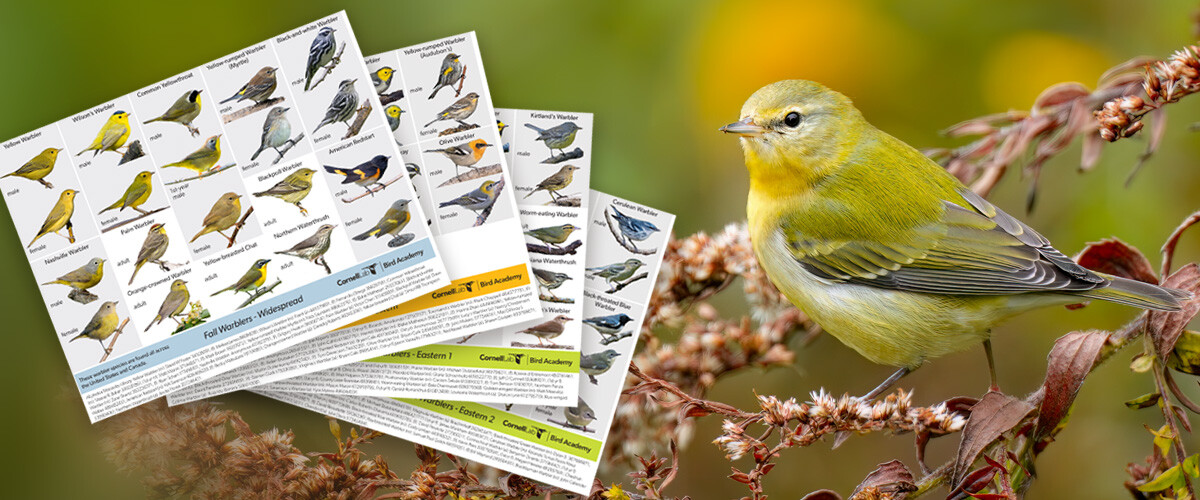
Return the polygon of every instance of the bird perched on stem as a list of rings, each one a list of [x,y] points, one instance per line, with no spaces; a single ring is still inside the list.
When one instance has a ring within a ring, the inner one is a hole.
[[[208,138],[202,146],[179,161],[164,165],[163,167],[175,167],[184,168],[196,172],[199,177],[203,177],[219,160],[221,155],[220,140],[220,134]]]
[[[294,171],[267,190],[253,193],[255,197],[275,197],[298,207],[302,215],[307,216],[308,212],[300,203],[311,192],[313,175],[315,170],[307,168],[299,168]]]
[[[532,335],[538,338],[539,345],[544,345],[543,340],[550,342],[551,345],[557,345],[552,339],[561,335],[565,330],[565,324],[573,319],[565,315],[558,315],[553,318],[540,324],[534,325],[518,331],[517,333],[524,333]]]
[[[594,421],[596,418],[594,410],[581,398],[578,398],[577,406],[573,407],[564,407],[563,412],[568,424],[575,427],[587,432],[587,425]]]
[[[459,206],[471,210],[477,214],[490,207],[495,203],[499,191],[496,187],[497,181],[487,180],[482,183],[480,187],[453,199],[439,203],[439,208],[451,206]]]
[[[545,288],[550,295],[556,299],[559,298],[551,291],[562,286],[568,280],[572,280],[571,276],[565,273],[536,268],[532,268],[532,272],[536,279],[540,287]]]
[[[456,165],[456,175],[458,175],[458,167],[463,167],[474,168],[474,165],[480,161],[485,153],[486,148],[493,146],[482,139],[477,139],[464,143],[450,146],[443,149],[439,149],[425,150],[426,153],[437,153],[442,155]]]
[[[326,111],[325,115],[321,121],[313,131],[314,134],[325,125],[341,122],[347,122],[354,116],[359,103],[359,97],[354,86],[356,79],[348,79],[341,82],[338,90]]]
[[[149,171],[143,171],[137,174],[122,196],[113,203],[99,212],[102,213],[114,209],[123,210],[126,208],[130,208],[144,215],[148,213],[139,207],[146,202],[152,193],[153,188],[151,180],[153,172]]]
[[[410,200],[406,199],[398,199],[389,207],[374,226],[366,231],[352,238],[357,241],[362,241],[372,237],[378,238],[386,235],[390,235],[394,236],[398,235],[411,220],[411,214],[409,208]]]
[[[175,101],[162,115],[143,122],[145,124],[162,121],[163,122],[174,122],[185,126],[193,137],[199,135],[199,130],[192,126],[192,121],[199,115],[202,105],[200,96],[202,89],[199,90],[190,90],[186,92]]]
[[[479,93],[471,92],[466,95],[441,111],[428,123],[423,127],[428,127],[434,123],[445,120],[453,120],[464,126],[469,126],[463,121],[472,115],[477,108],[479,99]]]
[[[250,100],[258,104],[270,99],[277,86],[276,72],[278,68],[266,66],[256,72],[254,76],[235,93],[231,96],[219,102],[220,105],[232,101],[240,102],[244,100]]]
[[[563,196],[557,192],[566,188],[573,180],[573,173],[581,168],[572,165],[565,165],[555,173],[539,182],[524,198],[526,199],[539,191],[546,190],[552,197],[552,202],[557,200]]]
[[[270,259],[258,259],[235,283],[212,294],[214,296],[226,291],[243,292],[251,295],[254,290],[263,285],[266,280],[267,272],[266,266],[270,261]]]
[[[44,222],[37,233],[26,248],[32,247],[35,242],[43,236],[50,233],[58,234],[61,229],[67,228],[69,232],[68,238],[69,242],[74,243],[74,237],[70,233],[72,225],[71,220],[74,209],[74,203],[77,191],[70,189],[66,189],[61,193],[59,198],[47,216]]]
[[[144,330],[145,333],[153,326],[168,318],[174,320],[179,327],[184,324],[174,317],[183,314],[187,307],[190,299],[190,293],[186,285],[188,283],[181,279],[176,279],[171,283],[169,292],[160,306],[156,315],[149,323]]]
[[[458,54],[451,52],[444,57],[440,68],[437,82],[428,99],[433,99],[440,90],[445,87],[451,87],[463,78],[464,71],[464,67]]]
[[[286,114],[290,108],[281,106],[276,106],[269,111],[264,123],[259,147],[251,157],[251,161],[255,161],[263,151],[269,148],[274,149],[281,157],[283,153],[278,149],[289,142],[291,133],[291,126]]]
[[[129,113],[118,110],[113,113],[104,124],[91,144],[86,148],[78,152],[75,156],[79,156],[88,151],[93,151],[93,157],[104,151],[111,151],[115,152],[124,145],[130,135],[131,130],[129,126]]]
[[[223,231],[235,226],[241,217],[241,195],[233,192],[228,192],[221,195],[211,208],[209,212],[203,220],[201,228],[188,243],[195,242],[199,237],[209,233],[216,232],[227,239],[232,240]]]
[[[617,314],[588,318],[583,320],[584,324],[592,327],[605,339],[611,338],[617,335],[629,322],[634,320],[623,312]]]
[[[636,272],[644,263],[637,259],[630,258],[623,262],[592,268],[587,268],[586,272],[591,276],[603,278],[610,287],[609,293],[616,292],[615,284],[619,284],[633,277]]]
[[[314,234],[297,243],[287,250],[274,252],[277,254],[289,255],[301,258],[309,261],[315,264],[325,267],[328,273],[330,272],[329,268],[324,259],[324,255],[329,249],[331,241],[331,234],[336,225],[330,224],[322,224]]]
[[[47,148],[13,172],[0,176],[0,178],[13,176],[20,177],[39,182],[48,189],[53,189],[53,185],[43,179],[52,172],[56,164],[57,156],[63,149],[50,147],[52,148]]]
[[[542,141],[551,151],[551,154],[556,148],[560,153],[565,154],[564,148],[569,147],[574,141],[578,131],[583,129],[573,122],[569,121],[548,129],[543,129],[529,123],[523,124],[527,127],[537,132],[538,134],[535,140]]]
[[[550,245],[561,248],[560,245],[566,241],[574,231],[581,229],[569,223],[560,225],[538,228],[524,231],[524,234]]]
[[[1187,293],[1086,270],[1052,247],[1045,237],[980,197],[919,151],[870,125],[846,97],[811,81],[789,80],[768,85],[752,95],[742,108],[740,120],[720,129],[739,136],[750,177],[748,205],[749,230],[755,254],[769,278],[787,298],[826,331],[873,362],[899,367],[896,373],[865,396],[872,399],[927,360],[983,343],[995,388],[996,382],[989,341],[991,328],[1008,317],[1035,308],[1099,299],[1155,310],[1177,310]]]
[[[654,233],[660,231],[653,223],[626,215],[620,212],[615,205],[611,205],[611,209],[618,224],[618,228],[621,235],[627,239],[632,247],[637,248],[633,241],[643,241],[647,239]]]
[[[169,245],[169,238],[162,223],[155,223],[149,229],[135,260],[135,267],[128,284],[131,286],[137,274],[144,265],[148,263],[154,263],[163,266],[161,259],[164,255]]]
[[[376,155],[371,159],[352,168],[344,168],[325,165],[324,168],[327,172],[343,176],[342,184],[353,183],[367,190],[368,194],[372,195],[376,192],[387,187],[379,181],[388,167],[390,156]],[[372,189],[371,185],[379,185],[379,189]]]
[[[598,381],[595,377],[608,371],[614,365],[613,360],[621,355],[613,349],[609,349],[604,351],[581,356],[580,361],[580,368],[582,373],[586,374],[593,385],[598,385]]]
[[[94,315],[85,326],[80,334],[70,339],[69,343],[82,338],[90,338],[98,341],[106,354],[111,352],[109,348],[104,345],[104,341],[108,339],[118,328],[120,320],[116,310],[117,302],[111,301],[103,303]]]
[[[318,32],[310,46],[309,54],[306,65],[305,84],[305,92],[310,89],[312,80],[318,70],[332,62],[334,57],[337,44],[336,39],[334,34],[336,30],[331,27],[327,26],[321,28]]]

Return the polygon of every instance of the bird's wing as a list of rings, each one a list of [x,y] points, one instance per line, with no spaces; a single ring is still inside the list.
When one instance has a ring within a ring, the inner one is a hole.
[[[913,292],[952,295],[996,295],[1031,292],[1086,290],[1104,286],[1108,281],[1080,266],[1051,246],[1048,240],[1028,226],[966,189],[959,192],[971,208],[945,202],[940,220],[905,231],[900,231],[889,241],[834,241],[811,239],[784,230],[784,237],[795,260],[811,273],[826,280]]]
[[[261,272],[258,268],[252,268],[245,273],[234,285],[233,290],[237,291],[245,288],[262,277]]]
[[[94,275],[87,270],[80,268],[72,271],[59,277],[58,280],[75,283],[87,281]]]
[[[284,179],[267,190],[263,194],[279,196],[303,191],[311,187],[311,183],[296,179]]]
[[[165,252],[165,248],[160,248],[164,235],[154,232],[147,237],[139,251],[136,262],[143,262],[151,260],[161,255],[160,250]],[[157,252],[159,255],[155,255]]]
[[[223,218],[228,215],[228,213],[224,213],[219,210],[222,206],[219,202],[218,204],[213,206],[202,222],[202,226],[209,226],[214,224]]]
[[[102,148],[109,148],[115,145],[121,138],[127,134],[129,130],[127,126],[123,126],[118,124],[114,124],[105,128],[102,133],[101,144]]]
[[[319,239],[319,233],[311,235],[310,236],[300,242],[299,242],[289,249],[288,252],[293,252],[309,248],[316,246]]]
[[[148,182],[146,183],[135,183],[129,187],[122,200],[122,205],[125,207],[132,205],[137,199],[147,192],[147,191],[151,186]]]
[[[206,148],[208,147],[203,147],[191,153],[177,163],[181,163],[194,162],[205,159],[211,156],[216,151]]]

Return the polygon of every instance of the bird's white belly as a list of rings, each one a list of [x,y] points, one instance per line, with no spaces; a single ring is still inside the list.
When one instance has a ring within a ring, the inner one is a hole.
[[[926,359],[965,349],[978,344],[988,337],[990,326],[1016,312],[1008,297],[966,297],[905,292],[862,285],[829,282],[810,273],[795,261],[780,233],[774,232],[763,242],[755,241],[755,250],[764,269],[784,295],[826,331],[873,362],[895,366],[917,367]]]

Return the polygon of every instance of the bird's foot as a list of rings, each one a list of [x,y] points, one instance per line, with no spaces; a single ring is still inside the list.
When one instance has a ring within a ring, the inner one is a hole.
[[[300,210],[302,215],[306,217],[308,216],[308,211],[298,203],[296,205]]]
[[[45,186],[48,189],[53,189],[53,185],[43,179],[38,179],[38,182]]]
[[[598,381],[595,376],[591,375],[588,375],[589,379],[590,382],[594,385],[598,385]]]

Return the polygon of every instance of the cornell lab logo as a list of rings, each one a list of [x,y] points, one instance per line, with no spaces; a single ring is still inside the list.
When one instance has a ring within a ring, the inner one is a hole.
[[[511,353],[507,354],[495,355],[484,354],[480,354],[478,358],[482,361],[505,363],[513,363],[517,365],[521,364],[525,354],[520,354]]]
[[[534,433],[538,439],[542,438],[544,432],[547,429],[535,426],[532,428]]]
[[[378,263],[373,263],[362,268],[362,274],[364,275],[368,274],[373,275],[377,274],[377,269]]]
[[[473,289],[475,281],[471,280],[473,281],[467,281],[460,285],[460,288],[464,290],[465,292],[469,293],[473,291]]]
[[[523,354],[510,354],[514,359],[515,364],[520,365],[524,356],[526,356]]]

